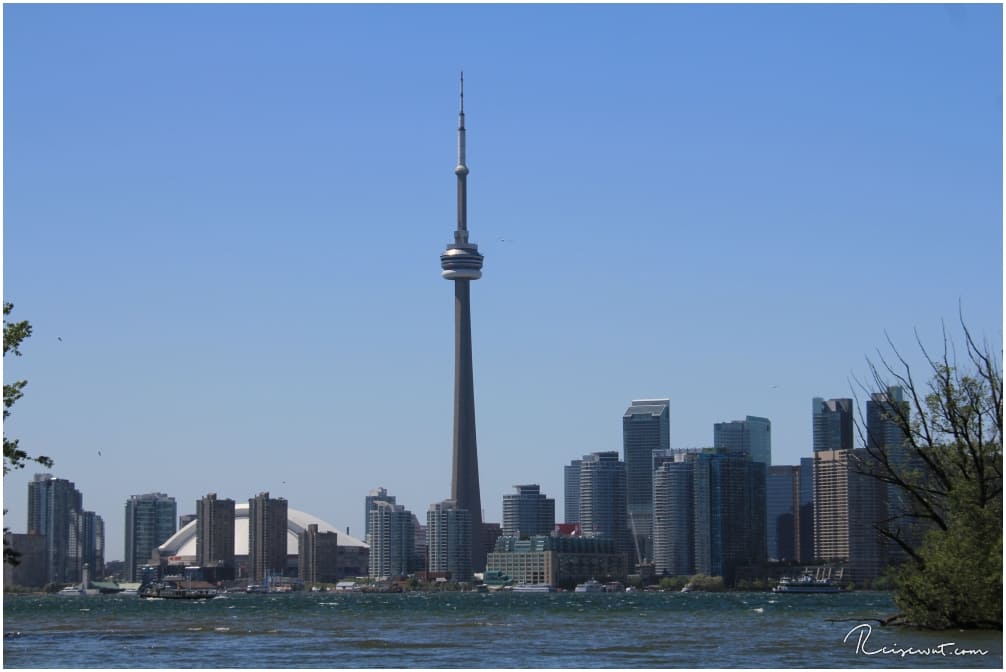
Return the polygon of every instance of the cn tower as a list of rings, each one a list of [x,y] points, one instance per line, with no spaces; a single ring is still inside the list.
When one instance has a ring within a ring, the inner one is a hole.
[[[469,512],[472,527],[470,540],[471,544],[472,570],[478,572],[484,569],[486,554],[483,544],[482,515],[479,480],[475,417],[470,306],[470,281],[480,279],[483,259],[476,245],[468,241],[466,180],[469,170],[465,162],[465,133],[463,99],[463,72],[461,78],[459,123],[458,128],[458,163],[454,170],[457,177],[457,226],[453,241],[441,256],[442,277],[453,282],[455,287],[455,346],[454,381],[453,448],[451,496],[456,506]]]

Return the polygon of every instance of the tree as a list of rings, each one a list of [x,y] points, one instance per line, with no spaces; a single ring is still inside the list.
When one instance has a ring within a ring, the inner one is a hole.
[[[4,334],[3,353],[5,358],[9,353],[15,356],[22,356],[19,347],[24,340],[31,336],[32,328],[28,321],[8,322],[7,318],[13,310],[13,304],[5,302],[3,307],[4,321]],[[4,432],[3,441],[3,451],[4,457],[3,470],[4,476],[11,470],[23,468],[30,460],[46,467],[52,466],[52,460],[44,456],[31,457],[26,451],[19,448],[17,439],[8,439]],[[3,416],[6,430],[6,421],[15,402],[23,396],[23,390],[27,383],[25,379],[8,384],[4,382],[4,405]],[[7,545],[6,527],[4,527],[4,562],[11,564],[18,564],[17,553]]]
[[[894,359],[878,354],[879,363],[868,360],[871,375],[870,388],[886,391],[871,395],[881,404],[885,418],[898,427],[904,440],[896,444],[865,436],[866,457],[856,461],[855,469],[887,484],[888,491],[899,495],[899,505],[892,507],[886,518],[875,525],[879,532],[903,550],[908,559],[895,572],[895,600],[909,621],[925,627],[1002,628],[1002,429],[1002,372],[1000,359],[988,344],[978,345],[962,319],[965,355],[958,361],[956,348],[944,327],[942,356],[934,356],[916,339],[926,362],[927,384],[918,384],[909,365],[888,338]],[[899,386],[904,393],[900,400],[891,392]]]

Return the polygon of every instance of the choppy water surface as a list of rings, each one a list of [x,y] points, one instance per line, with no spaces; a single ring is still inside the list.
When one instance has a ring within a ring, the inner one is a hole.
[[[846,637],[855,626],[895,612],[888,594],[865,592],[834,595],[776,595],[769,593],[478,594],[465,593],[233,595],[206,601],[143,600],[133,597],[4,596],[4,667],[96,668],[451,667],[475,668],[843,667],[1002,667],[1002,632],[934,632],[882,627],[873,622],[870,635],[863,627]],[[953,655],[956,650],[987,650],[987,655]]]

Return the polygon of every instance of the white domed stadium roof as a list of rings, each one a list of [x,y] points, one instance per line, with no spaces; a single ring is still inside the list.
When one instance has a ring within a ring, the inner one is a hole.
[[[288,508],[287,533],[287,555],[298,555],[298,535],[308,528],[309,524],[317,524],[319,532],[337,532],[339,546],[369,548],[367,544],[341,531],[318,517],[292,508]],[[196,531],[197,521],[193,520],[183,527],[157,548],[161,557],[172,556],[196,558]],[[235,504],[235,522],[234,529],[235,539],[234,550],[236,556],[247,556],[249,541],[249,505],[245,503]]]

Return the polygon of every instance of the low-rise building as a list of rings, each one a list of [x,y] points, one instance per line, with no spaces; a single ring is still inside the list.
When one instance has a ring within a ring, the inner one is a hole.
[[[493,551],[487,556],[487,571],[499,572],[508,576],[516,584],[544,584],[556,587],[571,587],[586,580],[595,579],[605,582],[625,581],[627,576],[627,554],[616,551],[616,540],[607,539],[535,535],[526,539],[504,536],[498,539]]]

